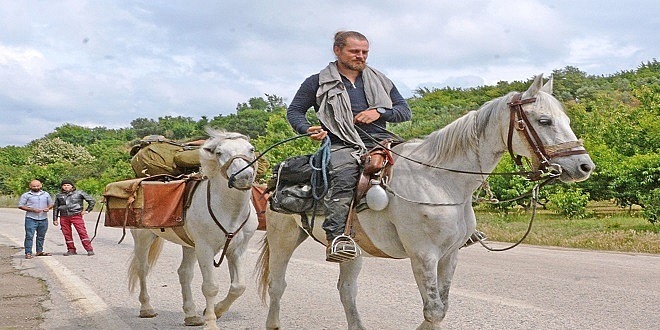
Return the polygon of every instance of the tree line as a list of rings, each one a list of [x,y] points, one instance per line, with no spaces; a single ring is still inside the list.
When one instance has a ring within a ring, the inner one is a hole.
[[[598,76],[589,75],[575,67],[569,66],[553,71],[555,97],[563,103],[571,120],[571,126],[578,137],[582,139],[597,167],[591,178],[585,182],[569,185],[557,184],[543,190],[542,198],[546,206],[569,217],[577,218],[589,215],[586,206],[588,201],[612,201],[622,208],[640,206],[645,217],[653,223],[657,222],[660,210],[660,63],[655,59],[639,65],[636,69]],[[259,152],[282,140],[296,135],[285,120],[286,105],[280,96],[266,94],[236,105],[236,113],[196,119],[184,116],[134,119],[127,128],[113,129],[102,127],[87,128],[72,124],[64,124],[46,135],[23,146],[9,146],[0,148],[0,195],[18,195],[25,191],[30,180],[34,178],[40,179],[48,191],[57,191],[61,178],[75,179],[81,189],[100,195],[107,183],[132,178],[129,150],[143,137],[149,135],[162,135],[170,139],[183,142],[206,137],[205,128],[210,127],[243,133],[249,136]],[[412,121],[389,126],[390,130],[405,139],[420,138],[444,126],[467,112],[478,108],[486,102],[512,91],[524,91],[532,81],[531,77],[527,81],[499,82],[494,85],[469,88],[419,88],[408,101],[413,112]],[[489,177],[490,189],[500,201],[516,196],[531,188],[531,183],[517,177]],[[290,156],[314,152],[319,145],[307,139],[299,139],[273,149],[264,156],[272,165]],[[499,165],[497,171],[514,171],[513,162],[506,156]],[[505,212],[517,206],[527,207],[523,202],[500,203],[495,206]],[[313,111],[309,111],[309,120],[316,121]]]

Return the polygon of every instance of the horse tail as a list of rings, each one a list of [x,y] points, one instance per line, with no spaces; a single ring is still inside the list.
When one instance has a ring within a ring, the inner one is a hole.
[[[153,266],[160,255],[164,244],[164,240],[160,237],[156,236],[153,241],[150,245],[147,258],[147,274],[150,272]],[[138,261],[134,252],[130,260],[128,271],[129,292],[133,293],[136,285],[139,279],[138,266],[139,268]]]
[[[268,287],[268,279],[270,274],[269,265],[270,254],[269,249],[269,245],[268,240],[265,234],[262,240],[255,270],[255,274],[257,279],[257,291],[260,295],[263,303],[266,304],[266,300]]]

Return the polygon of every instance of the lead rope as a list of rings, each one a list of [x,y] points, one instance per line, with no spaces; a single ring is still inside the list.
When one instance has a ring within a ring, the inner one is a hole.
[[[230,242],[235,236],[244,226],[248,221],[251,214],[251,210],[248,204],[248,213],[246,218],[237,229],[233,232],[228,232],[222,225],[218,220],[213,211],[211,207],[210,200],[210,180],[207,180],[207,189],[206,194],[207,204],[207,208],[212,218],[218,227],[222,230],[225,235],[226,239],[223,249],[222,253],[218,262],[216,262],[214,258],[213,263],[216,268],[221,265],[227,252],[227,249]]]
[[[555,178],[550,178],[539,184],[535,185],[531,191],[527,193],[531,195],[532,215],[529,222],[527,229],[523,236],[516,242],[508,247],[502,248],[493,248],[485,244],[482,239],[478,242],[486,249],[493,252],[500,252],[509,250],[519,245],[524,241],[531,231],[533,222],[535,218],[538,196],[541,188],[551,182]],[[510,201],[508,200],[503,202]]]

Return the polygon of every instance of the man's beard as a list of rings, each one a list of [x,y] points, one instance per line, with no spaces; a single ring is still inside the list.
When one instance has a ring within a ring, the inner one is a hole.
[[[42,189],[38,188],[40,189],[31,188],[31,191],[34,192],[38,192]]]
[[[348,62],[342,62],[343,65],[347,68],[355,71],[362,72],[366,67],[366,62],[364,61],[350,61]]]

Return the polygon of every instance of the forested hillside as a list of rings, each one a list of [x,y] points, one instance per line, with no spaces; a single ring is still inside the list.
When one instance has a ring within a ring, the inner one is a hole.
[[[634,69],[605,76],[591,76],[572,66],[553,71],[555,96],[564,103],[576,135],[583,140],[598,168],[589,180],[575,185],[557,185],[545,190],[543,198],[568,216],[577,217],[585,215],[580,209],[589,199],[598,201],[611,200],[623,207],[639,205],[648,219],[655,223],[660,212],[660,62],[654,59]],[[264,150],[275,143],[296,134],[290,129],[285,117],[286,105],[281,97],[267,94],[237,105],[235,114],[195,119],[188,117],[135,118],[126,129],[109,129],[102,127],[89,128],[68,124],[55,128],[51,133],[24,146],[11,146],[0,148],[0,195],[17,195],[25,191],[30,180],[36,177],[42,181],[45,189],[55,192],[62,177],[75,180],[80,188],[99,195],[107,183],[133,177],[128,150],[144,136],[154,134],[180,141],[188,141],[205,137],[204,127],[211,127],[240,132],[250,136],[257,150]],[[512,91],[524,91],[532,81],[528,81],[500,82],[495,85],[467,89],[453,88],[434,89],[420,88],[408,101],[413,111],[413,121],[390,126],[390,130],[407,139],[421,137],[440,128],[468,111],[479,108],[483,103]],[[531,186],[521,178],[492,177],[489,181],[492,189],[498,198],[505,199],[525,191]],[[318,146],[306,139],[300,139],[274,149],[266,155],[272,164],[289,156],[313,151]],[[499,170],[513,170],[512,162],[506,157],[499,166]],[[510,208],[512,204],[500,205],[504,209]]]

